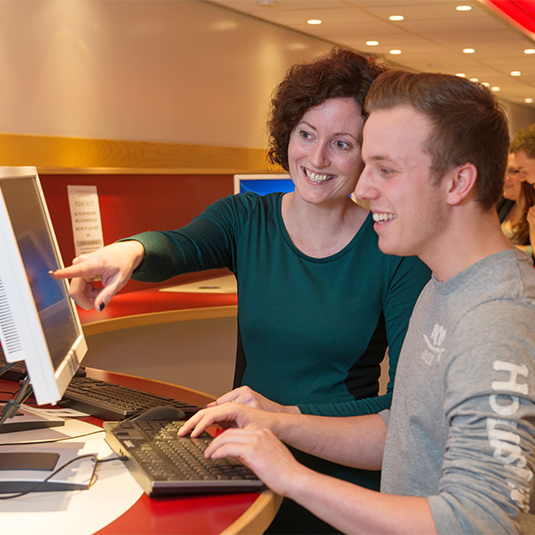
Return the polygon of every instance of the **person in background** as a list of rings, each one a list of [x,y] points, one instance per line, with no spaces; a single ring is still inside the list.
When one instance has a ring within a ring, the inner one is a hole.
[[[535,208],[529,212],[535,203],[535,189],[528,183],[522,180],[523,172],[516,164],[515,155],[509,152],[508,163],[505,178],[504,189],[502,198],[498,205],[498,214],[500,221],[502,230],[507,238],[517,247],[525,252],[533,258],[533,247],[532,245],[535,241]]]
[[[510,152],[514,153],[516,162],[522,173],[522,179],[535,187],[535,124],[520,129],[516,134],[511,142]]]
[[[359,54],[335,47],[330,54],[313,62],[292,67],[273,95],[270,121],[270,160],[288,171],[295,185],[295,192],[261,197],[253,193],[229,196],[214,203],[188,225],[175,231],[142,233],[73,260],[73,265],[52,274],[57,278],[71,278],[71,294],[80,306],[102,310],[129,279],[158,282],[182,273],[227,267],[236,275],[238,290],[238,335],[235,386],[248,385],[229,394],[234,401],[248,401],[268,411],[344,416],[376,413],[390,406],[398,357],[415,301],[431,275],[429,269],[417,258],[386,255],[379,250],[371,213],[350,198],[363,167],[361,156],[362,133],[365,117],[362,104],[372,82],[384,69]],[[333,533],[333,528],[286,499],[269,531],[276,533]],[[380,472],[353,469],[297,452],[301,461],[319,470],[378,490]],[[388,346],[390,380],[385,395],[378,396],[379,368]],[[103,288],[92,284],[100,276]]]
[[[376,79],[368,95],[365,108],[370,114],[364,129],[363,158],[366,165],[356,188],[356,196],[369,201],[381,250],[387,254],[416,255],[432,269],[433,276],[416,303],[399,360],[391,409],[377,414],[340,418],[266,412],[232,402],[200,411],[186,423],[178,434],[195,436],[216,421],[228,429],[213,440],[205,454],[209,457],[239,456],[275,492],[292,498],[344,533],[374,534],[496,534],[535,533],[534,501],[535,435],[535,274],[528,256],[511,245],[502,232],[494,205],[503,189],[509,142],[507,119],[491,91],[481,85],[453,75],[388,71]],[[299,464],[289,453],[283,442],[343,464],[382,470],[381,493],[326,476]]]
[[[518,229],[516,229],[517,239],[521,245],[531,244],[531,254],[533,259],[533,246],[535,238],[535,208],[534,204],[535,196],[535,125],[531,125],[521,129],[515,134],[512,140],[510,150],[514,155],[516,164],[520,171],[519,175],[522,181],[526,184],[522,189],[525,201],[522,218]]]

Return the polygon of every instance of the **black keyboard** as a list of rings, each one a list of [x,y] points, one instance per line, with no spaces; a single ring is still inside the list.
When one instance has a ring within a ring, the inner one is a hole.
[[[0,378],[11,381],[18,382],[25,379],[28,373],[24,361],[19,361],[17,362],[11,363],[11,367],[5,371],[0,376]],[[0,345],[0,372],[8,365],[2,348]],[[76,376],[85,377],[86,375],[85,367],[80,366],[76,372]]]
[[[15,362],[13,366],[4,372],[0,377],[3,379],[14,381],[18,381],[22,380],[26,377],[27,373],[26,368],[23,362]],[[4,353],[2,348],[0,345],[0,372],[5,366],[9,365],[5,359]]]
[[[198,438],[178,437],[177,432],[184,422],[126,420],[119,422],[104,422],[106,440],[112,449],[119,455],[127,457],[126,466],[148,496],[152,497],[185,494],[243,492],[259,492],[265,488],[262,482],[255,476],[253,472],[237,459],[229,457],[217,460],[205,459],[204,451],[213,439],[206,431]]]
[[[145,392],[85,376],[85,369],[80,367],[67,389],[60,404],[105,420],[120,420],[134,416],[147,409],[160,406],[171,406],[181,409],[187,418],[197,412],[201,407],[181,401]],[[1,378],[18,382],[26,377],[27,373],[24,362],[20,362],[0,376]],[[7,365],[0,346],[0,370]]]
[[[70,408],[84,412],[104,420],[120,420],[132,417],[152,407],[165,406],[171,406],[181,409],[188,418],[198,411],[201,407],[181,401],[141,391],[89,377],[74,377],[63,395],[63,401],[67,401]]]

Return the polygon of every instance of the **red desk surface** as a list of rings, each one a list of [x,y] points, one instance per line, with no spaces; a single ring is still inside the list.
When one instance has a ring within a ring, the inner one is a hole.
[[[86,335],[134,326],[202,318],[235,316],[237,308],[237,294],[169,292],[160,292],[158,288],[120,294],[116,295],[101,313],[93,310],[84,310],[78,307],[78,312]]]
[[[232,533],[260,533],[267,527],[274,516],[280,503],[280,498],[269,491],[261,493],[250,493],[154,498],[148,498],[144,493],[140,498],[127,512],[98,532],[98,535],[182,535]],[[215,398],[201,392],[162,382],[88,368],[88,375],[104,380],[178,399],[202,406]],[[18,383],[0,379],[0,388],[4,393],[18,390]],[[90,423],[101,426],[102,421],[92,417],[83,419]]]
[[[253,505],[259,494],[234,494],[230,495],[216,495],[200,497],[166,498],[150,499],[143,495],[129,511],[97,533],[101,535],[136,535],[159,534],[165,535],[178,534],[190,535],[219,534],[232,524]]]

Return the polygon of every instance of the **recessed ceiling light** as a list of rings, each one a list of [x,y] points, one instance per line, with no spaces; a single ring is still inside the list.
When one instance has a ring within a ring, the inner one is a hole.
[[[475,82],[479,82],[479,78],[475,77],[471,78],[470,77],[470,81]]]
[[[527,48],[529,49],[525,49],[524,52],[526,54],[535,54],[535,49],[531,48]]]
[[[378,46],[379,44],[379,42],[378,41],[370,40],[371,41],[366,41],[366,45],[369,46]]]
[[[228,19],[226,20],[222,19],[222,20],[216,22],[212,24],[212,29],[222,32],[226,32],[234,30],[238,27],[236,22],[233,21]]]
[[[287,49],[291,51],[300,51],[307,50],[308,46],[305,44],[301,42],[294,42],[287,45],[286,44]]]
[[[533,98],[528,98],[530,97],[524,99],[525,104],[526,103],[533,103]]]
[[[318,19],[309,19],[307,22],[307,24],[312,25],[318,25],[322,24],[322,20]]]
[[[494,92],[497,92],[501,90],[502,89],[498,86],[494,86],[490,89]]]
[[[487,82],[482,82],[482,85],[486,87],[490,87],[490,84]]]
[[[389,15],[389,20],[394,21],[400,21],[404,20],[404,16],[400,15],[391,15],[390,17]]]
[[[464,78],[466,77],[466,74],[464,73],[456,73],[456,76]]]
[[[464,50],[463,48],[463,53],[470,54],[475,53],[475,49],[471,48],[465,48]]]
[[[471,6],[467,5],[458,5],[460,6],[456,6],[456,10],[459,11],[469,11],[473,8]]]
[[[399,55],[403,52],[401,50],[397,49],[393,49],[388,52],[392,55]]]
[[[510,74],[511,76],[515,76],[516,77],[521,76],[521,71],[511,71]]]
[[[272,7],[278,5],[279,2],[276,0],[257,0],[256,3],[258,6],[267,7]]]

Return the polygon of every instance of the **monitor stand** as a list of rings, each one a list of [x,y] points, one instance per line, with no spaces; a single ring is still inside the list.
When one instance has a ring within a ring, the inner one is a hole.
[[[22,405],[17,411],[16,415],[5,420],[0,426],[0,434],[5,433],[53,427],[62,426],[66,423],[64,419],[43,414],[32,411],[31,408]],[[0,404],[0,413],[4,405],[5,404]]]
[[[0,494],[7,493],[23,493],[35,491],[41,492],[58,491],[87,490],[93,481],[97,455],[84,455],[83,443],[34,445],[26,445],[22,443],[17,445],[2,447],[0,451]],[[85,457],[75,460],[78,456]],[[54,476],[54,470],[58,472]]]

